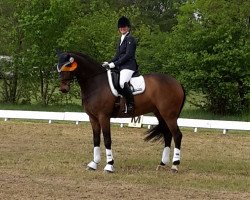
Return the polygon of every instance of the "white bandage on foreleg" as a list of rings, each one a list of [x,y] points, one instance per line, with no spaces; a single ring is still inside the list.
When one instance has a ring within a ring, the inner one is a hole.
[[[113,160],[113,156],[112,151],[111,149],[106,149],[106,151],[107,163]]]
[[[94,162],[98,164],[101,160],[100,147],[94,147]]]
[[[173,162],[178,161],[180,161],[180,150],[176,148],[174,148]]]
[[[166,164],[169,163],[170,148],[169,147],[165,147],[162,154],[162,163]]]

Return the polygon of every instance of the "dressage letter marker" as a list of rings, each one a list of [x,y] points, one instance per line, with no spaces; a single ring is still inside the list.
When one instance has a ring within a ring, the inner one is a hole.
[[[128,127],[132,127],[141,128],[142,126],[142,120],[143,116],[142,115],[140,116],[131,118],[131,121],[128,125]]]

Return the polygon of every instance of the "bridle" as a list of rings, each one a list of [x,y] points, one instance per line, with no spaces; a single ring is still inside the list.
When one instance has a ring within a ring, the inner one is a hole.
[[[70,57],[69,61],[65,62],[62,66],[63,67],[59,68],[59,64],[57,64],[57,70],[59,73],[64,72],[74,72],[75,70],[78,66],[78,65],[75,61],[74,57]],[[88,80],[99,75],[104,73],[108,70],[110,69],[106,69],[105,71],[102,71],[94,74],[85,78],[84,79],[84,80]],[[73,78],[63,79],[62,82],[72,81],[74,78],[76,76],[73,76]],[[71,65],[76,65],[74,66]]]
[[[67,62],[63,64],[61,68],[59,68],[59,63],[57,66],[57,70],[59,73],[63,71],[74,71],[76,69],[77,65],[76,63],[76,66],[73,66],[74,69],[69,69],[72,67],[68,67],[68,65],[72,65],[74,62],[74,58],[72,57],[71,56],[68,62],[67,60]]]

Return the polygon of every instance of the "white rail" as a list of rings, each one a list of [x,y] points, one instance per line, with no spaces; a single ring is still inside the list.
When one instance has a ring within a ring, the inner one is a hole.
[[[73,121],[77,124],[80,122],[88,122],[89,118],[86,113],[74,112],[51,112],[31,111],[9,110],[0,110],[0,118],[2,118],[6,121],[10,119],[16,119],[39,120],[48,120],[49,123],[52,123],[52,121]],[[210,120],[192,119],[178,118],[178,125],[181,127],[189,127],[193,128],[196,133],[198,128],[213,129],[219,129],[223,130],[224,135],[228,130],[235,130],[250,131],[250,122],[234,121]],[[150,116],[140,116],[135,118],[112,118],[110,123],[117,123],[121,125],[121,128],[125,124],[132,126],[140,127],[144,125],[148,126],[148,128],[153,125],[157,125],[158,121],[156,117]]]

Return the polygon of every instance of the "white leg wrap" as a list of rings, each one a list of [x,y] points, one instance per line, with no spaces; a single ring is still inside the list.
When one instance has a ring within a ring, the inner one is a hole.
[[[96,170],[97,168],[97,163],[96,163],[93,161],[92,161],[87,165],[87,169],[90,170]]]
[[[105,172],[113,173],[114,172],[114,168],[113,165],[109,164],[107,164],[104,169]]]
[[[106,149],[106,156],[107,160],[106,161],[107,163],[113,160],[113,156],[112,151],[111,149]]]
[[[166,164],[170,163],[169,162],[170,148],[169,147],[165,147],[162,154],[162,161],[161,159],[162,163]]]
[[[176,148],[174,148],[173,162],[178,161],[180,161],[180,150]]]
[[[98,164],[101,160],[100,147],[94,147],[94,160],[93,161]]]

